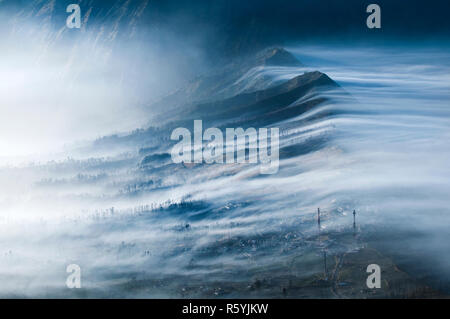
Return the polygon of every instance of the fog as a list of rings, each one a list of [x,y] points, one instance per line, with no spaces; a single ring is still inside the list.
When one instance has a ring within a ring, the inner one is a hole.
[[[448,164],[450,128],[450,57],[447,50],[436,47],[404,46],[349,47],[294,45],[287,47],[306,67],[296,68],[271,66],[253,69],[234,84],[243,92],[264,75],[272,76],[264,85],[271,86],[310,70],[318,70],[327,74],[347,92],[312,90],[293,105],[324,97],[331,99],[298,117],[271,123],[270,127],[281,127],[280,147],[297,144],[306,146],[312,139],[325,138],[326,142],[318,148],[300,155],[280,159],[280,169],[277,174],[260,177],[258,165],[204,165],[183,171],[162,160],[157,166],[143,170],[139,144],[119,145],[114,155],[98,149],[95,156],[84,154],[79,145],[89,147],[96,138],[147,126],[152,116],[151,104],[205,69],[202,47],[164,30],[158,30],[157,36],[150,27],[132,38],[117,38],[119,46],[107,41],[95,41],[102,27],[84,30],[82,36],[31,20],[12,28],[7,17],[0,17],[2,26],[0,48],[4,57],[0,62],[0,155],[6,163],[0,167],[0,276],[3,283],[0,294],[8,296],[65,296],[65,267],[72,262],[83,268],[83,286],[103,296],[142,296],[126,289],[126,284],[141,279],[197,275],[225,277],[223,266],[245,269],[251,263],[236,250],[205,259],[197,256],[225,237],[279,233],[294,226],[301,230],[306,242],[316,226],[312,221],[318,206],[324,211],[323,229],[348,230],[351,224],[350,213],[356,208],[360,227],[376,227],[366,233],[368,240],[378,243],[414,272],[414,264],[428,260],[424,268],[448,286],[450,261],[445,254],[450,244],[448,231],[450,171]],[[401,236],[387,247],[382,245],[396,234],[414,231],[412,236]],[[159,143],[154,153],[160,155],[170,150],[168,143]],[[260,263],[271,263],[270,256],[254,257]],[[36,157],[14,158],[42,153],[49,161]],[[152,292],[152,296],[174,296],[170,293]]]
[[[151,116],[150,104],[202,71],[202,54],[192,38],[188,40],[167,30],[140,23],[141,12],[147,6],[145,1],[140,2],[138,7],[112,7],[107,18],[103,17],[103,10],[92,19],[90,11],[83,13],[83,27],[79,29],[70,29],[65,26],[65,11],[63,7],[55,9],[55,4],[50,1],[48,5],[40,7],[38,2],[31,2],[22,10],[1,10],[0,15],[0,49],[2,56],[0,63],[0,162],[14,163],[18,157],[41,155],[59,151],[65,146],[111,134],[131,130],[145,126]]]

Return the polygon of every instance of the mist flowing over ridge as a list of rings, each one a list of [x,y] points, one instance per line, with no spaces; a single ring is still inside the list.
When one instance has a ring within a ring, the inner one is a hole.
[[[450,58],[446,45],[448,23],[438,18],[445,10],[428,19],[402,24],[418,16],[407,6],[397,21],[383,15],[387,33],[379,33],[364,44],[346,43],[352,37],[365,40],[364,6],[330,4],[323,16],[313,15],[321,8],[311,2],[298,1],[291,7],[268,1],[160,2],[137,0],[103,2],[95,0],[81,1],[84,25],[79,31],[65,28],[67,1],[4,1],[0,2],[1,69],[0,94],[0,271],[1,297],[159,297],[170,298],[265,297],[350,298],[414,296],[418,291],[429,297],[450,293],[450,259],[446,254],[450,246],[448,142],[450,135]],[[279,168],[276,174],[261,174],[259,163],[174,163],[170,153],[177,141],[170,138],[174,129],[181,127],[193,131],[194,120],[202,120],[203,128],[279,128]],[[380,263],[391,287],[372,294],[358,275],[368,262]],[[83,289],[72,292],[65,287],[66,266],[73,263],[83,268]],[[383,8],[404,7],[403,1],[382,1]],[[342,44],[327,39],[331,37],[342,36]],[[424,29],[411,35],[404,28]],[[430,17],[429,6],[420,13]],[[393,46],[393,39],[405,41]]]
[[[428,110],[416,108],[418,119],[404,114],[403,95],[382,100],[365,93],[364,79],[371,79],[380,90],[400,92],[393,80],[421,68],[420,82],[445,94],[427,73],[437,70],[432,66],[398,67],[389,84],[355,68],[349,71],[337,61],[328,65],[319,59],[324,48],[290,48],[306,64],[291,60],[292,64],[250,63],[246,69],[240,64],[234,78],[223,82],[222,93],[208,100],[191,90],[186,91],[192,99],[183,104],[181,99],[166,110],[167,123],[126,134],[106,137],[95,141],[92,148],[83,148],[72,155],[88,152],[88,156],[15,169],[2,169],[2,180],[10,180],[14,176],[23,176],[18,180],[32,182],[27,201],[14,192],[25,187],[19,183],[3,195],[2,203],[5,240],[13,257],[3,260],[3,266],[10,262],[36,260],[32,242],[15,245],[8,239],[23,227],[12,221],[23,215],[29,223],[39,225],[40,232],[30,232],[30,238],[46,242],[46,257],[60,251],[45,275],[46,283],[54,279],[54,293],[59,294],[58,267],[69,260],[81,261],[86,269],[93,295],[103,296],[110,290],[109,296],[171,296],[181,289],[172,278],[208,275],[212,281],[227,277],[222,271],[224,264],[233,268],[232,274],[248,267],[249,262],[264,265],[271,254],[285,244],[276,238],[292,232],[307,241],[315,235],[314,212],[319,205],[324,212],[322,224],[329,231],[346,229],[346,216],[356,206],[363,228],[390,222],[385,230],[399,229],[398,219],[405,214],[409,221],[422,220],[417,232],[427,237],[430,218],[425,224],[419,207],[445,208],[445,196],[434,176],[447,172],[440,160],[445,155],[434,156],[433,164],[424,170],[421,165],[423,152],[402,153],[411,148],[423,147],[436,154],[435,145],[423,143],[423,137],[446,132],[449,124],[428,112],[443,111],[442,105],[427,98]],[[225,127],[231,123],[237,126],[277,126],[281,128],[280,147],[280,171],[277,175],[261,177],[256,166],[248,165],[197,165],[190,167],[171,163],[169,133],[176,126],[189,123],[200,116],[213,126]],[[136,274],[145,287],[126,291],[111,281],[115,275],[125,279]],[[315,245],[288,247],[283,258],[288,260],[301,250],[307,254]],[[421,195],[422,205],[412,207],[401,200],[403,194],[408,198],[411,191]],[[237,250],[229,249],[219,254],[221,242],[231,248],[237,240],[254,242]],[[311,66],[319,60],[320,67],[336,77],[338,84],[321,72],[315,72]],[[149,278],[167,281],[167,290],[153,290],[154,280]],[[326,243],[329,253],[339,253],[344,248],[331,241]],[[10,294],[19,282],[12,281],[3,293]],[[45,241],[48,236],[60,238],[55,246]],[[287,54],[283,48],[270,48],[266,52]],[[77,242],[76,250],[70,237],[81,235],[85,238]],[[300,278],[309,275],[299,259],[296,269],[304,269]],[[437,258],[440,265],[445,262],[438,254],[427,258]],[[27,272],[33,273],[39,269],[29,265]],[[421,192],[431,187],[436,187],[434,192]],[[411,170],[421,173],[415,180]],[[120,257],[121,266],[111,263]],[[403,192],[404,185],[410,185],[409,192]],[[38,293],[40,279],[34,281]],[[101,156],[102,150],[112,155]],[[367,231],[368,238],[376,233]],[[21,209],[14,205],[22,201]],[[235,280],[250,280],[243,276]],[[25,295],[35,295],[33,289]],[[402,88],[409,93],[407,85]],[[215,86],[221,83],[208,82]]]

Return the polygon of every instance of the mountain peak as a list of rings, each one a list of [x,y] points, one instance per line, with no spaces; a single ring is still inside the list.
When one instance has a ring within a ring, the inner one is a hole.
[[[295,58],[296,57],[283,48],[277,47],[269,48],[262,50],[256,55],[257,61],[259,65],[274,66],[302,66],[302,63]]]

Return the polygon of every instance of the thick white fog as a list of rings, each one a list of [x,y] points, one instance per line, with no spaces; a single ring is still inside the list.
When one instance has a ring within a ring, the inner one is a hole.
[[[71,30],[66,27],[63,19],[60,26],[50,22],[53,8],[31,17],[24,12],[0,12],[0,51],[2,55],[0,62],[0,163],[14,163],[19,157],[26,161],[28,155],[41,155],[60,151],[63,146],[115,133],[132,130],[146,125],[151,113],[150,104],[178,86],[200,70],[201,52],[191,44],[165,30],[145,28],[134,33],[119,32],[120,17],[113,21],[113,26],[90,21],[87,13],[84,22],[88,27]]]

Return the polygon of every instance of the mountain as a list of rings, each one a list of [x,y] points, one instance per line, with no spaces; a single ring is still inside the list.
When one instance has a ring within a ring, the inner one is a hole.
[[[228,116],[235,117],[231,114],[230,107],[235,110],[239,107],[241,112],[245,109],[252,109],[254,104],[260,103],[265,99],[269,99],[267,103],[276,102],[278,94],[280,99],[292,96],[287,101],[293,102],[295,98],[299,98],[309,90],[319,86],[326,86],[337,87],[336,83],[320,72],[311,72],[305,73],[306,68],[297,58],[283,48],[276,47],[266,49],[249,56],[236,58],[224,66],[217,68],[205,75],[198,77],[183,87],[150,106],[152,112],[162,113],[156,119],[156,123],[166,123],[173,120],[167,117],[168,113],[176,112],[175,118],[190,118],[190,114],[209,118],[210,109],[217,113],[226,112]]]
[[[205,122],[209,122],[213,124],[232,122],[236,124],[248,126],[262,126],[271,125],[277,122],[298,116],[324,101],[324,99],[319,97],[303,102],[300,99],[313,91],[322,92],[336,88],[339,86],[325,74],[318,71],[301,74],[278,85],[264,89],[240,94],[224,99],[187,105],[181,108],[175,118],[191,121],[195,119],[201,119]]]
[[[110,149],[127,147],[133,149],[137,147],[141,149],[142,163],[148,165],[152,158],[159,158],[161,154],[169,153],[174,142],[169,140],[171,131],[177,127],[191,128],[194,120],[201,119],[205,127],[225,128],[230,127],[269,127],[276,126],[283,130],[299,128],[315,121],[322,120],[333,114],[325,109],[321,110],[320,106],[331,100],[330,95],[346,94],[335,81],[320,71],[305,72],[305,66],[284,48],[269,48],[253,55],[237,58],[224,66],[195,79],[186,86],[167,96],[158,102],[149,106],[149,113],[157,113],[148,129],[140,130],[120,136],[105,137],[95,142],[95,149]],[[304,142],[288,146],[289,150],[281,150],[281,154],[297,155],[321,147],[325,137],[322,135]]]

